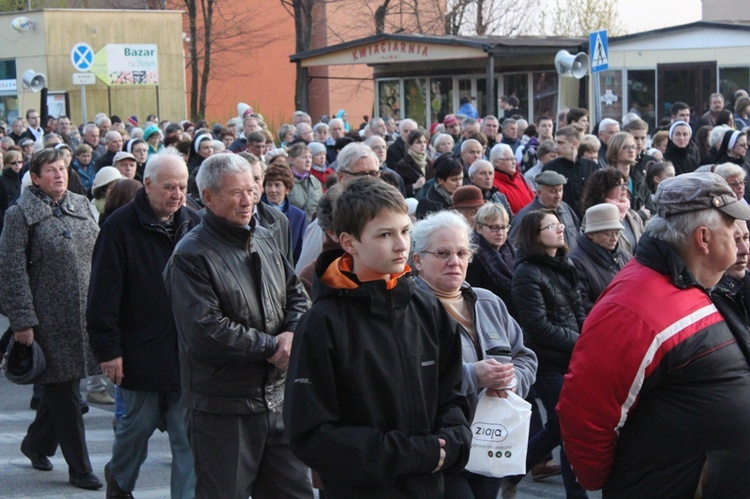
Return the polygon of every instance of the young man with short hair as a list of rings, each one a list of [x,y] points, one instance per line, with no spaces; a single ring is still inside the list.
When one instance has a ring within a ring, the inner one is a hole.
[[[438,498],[443,491],[443,474],[460,471],[468,460],[470,438],[467,401],[460,393],[462,364],[459,338],[455,333],[450,316],[434,296],[414,286],[406,263],[410,246],[410,222],[405,201],[398,191],[377,178],[356,178],[346,186],[334,209],[334,228],[342,248],[323,253],[317,260],[313,307],[303,317],[296,331],[289,367],[284,416],[293,453],[320,475],[328,498],[371,497],[397,497]]]

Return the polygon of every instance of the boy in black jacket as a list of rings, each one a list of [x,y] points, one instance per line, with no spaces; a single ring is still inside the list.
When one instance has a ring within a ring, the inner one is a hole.
[[[435,498],[443,496],[443,474],[461,470],[468,459],[470,436],[467,401],[461,394],[461,344],[448,313],[434,297],[413,285],[406,262],[410,246],[410,221],[404,199],[396,189],[374,178],[351,181],[342,194],[334,211],[334,228],[343,249],[323,253],[317,261],[313,307],[302,317],[294,339],[287,382],[284,415],[294,454],[321,475],[328,498],[372,497]]]

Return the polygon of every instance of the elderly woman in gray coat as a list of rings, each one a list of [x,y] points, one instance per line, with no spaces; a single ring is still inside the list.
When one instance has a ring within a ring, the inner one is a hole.
[[[488,290],[470,287],[465,281],[468,264],[473,254],[473,246],[470,242],[472,230],[461,215],[454,211],[440,211],[430,215],[415,225],[412,233],[414,266],[419,270],[418,285],[433,292],[457,323],[462,345],[463,374],[462,391],[469,401],[472,417],[482,393],[492,396],[506,397],[506,390],[511,390],[525,398],[535,380],[537,364],[536,354],[523,345],[522,329],[510,315],[501,299]],[[464,470],[446,484],[446,497],[496,498],[501,488],[501,479],[478,475]]]
[[[5,218],[5,227],[0,238],[0,305],[8,317],[17,342],[29,345],[36,339],[46,357],[46,370],[34,381],[45,387],[35,418],[21,444],[21,452],[29,458],[34,468],[44,471],[53,469],[47,456],[53,456],[59,443],[69,469],[69,482],[75,486],[93,491],[103,485],[93,474],[86,445],[79,393],[80,380],[98,369],[90,353],[85,324],[85,311],[89,282],[91,257],[98,230],[85,197],[67,191],[67,171],[61,150],[43,149],[31,158],[29,167],[32,183],[21,195],[16,205],[8,209]]]

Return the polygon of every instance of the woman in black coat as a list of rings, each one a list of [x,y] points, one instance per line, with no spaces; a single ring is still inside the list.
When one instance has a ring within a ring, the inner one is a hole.
[[[695,171],[698,166],[698,159],[691,154],[690,141],[692,133],[690,125],[683,121],[677,121],[670,126],[669,133],[669,138],[664,157],[665,161],[670,161],[675,168],[676,174],[689,173]]]
[[[515,240],[518,251],[517,264],[512,281],[512,298],[516,308],[519,322],[524,331],[525,342],[538,356],[538,374],[534,388],[541,399],[547,412],[547,422],[543,430],[530,440],[527,457],[527,468],[531,467],[561,443],[559,424],[555,410],[570,358],[585,318],[585,313],[577,286],[577,275],[574,267],[567,255],[567,247],[564,240],[564,227],[553,210],[537,210],[529,213],[523,218]],[[561,447],[561,463],[563,479],[567,497],[586,497],[585,492],[577,482]]]
[[[418,197],[417,195],[424,185],[433,175],[432,164],[426,153],[428,140],[426,132],[422,130],[414,130],[409,135],[407,139],[406,150],[405,156],[395,165],[394,170],[403,178],[406,193],[406,197]]]
[[[631,259],[631,255],[622,249],[619,244],[619,236],[623,228],[617,207],[609,203],[603,203],[591,207],[586,212],[587,223],[585,233],[577,236],[578,246],[570,253],[570,258],[576,269],[579,281],[578,286],[585,311],[589,313],[597,299],[618,272]]]
[[[424,197],[420,199],[417,207],[416,214],[417,219],[421,220],[431,213],[440,211],[452,208],[452,195],[463,184],[463,165],[450,153],[446,153],[438,158],[434,164],[435,177],[435,182],[427,186],[423,187]]]
[[[466,281],[472,286],[486,289],[492,292],[504,302],[511,316],[518,320],[511,296],[511,282],[515,265],[516,252],[515,245],[508,238],[510,226],[508,213],[504,207],[497,203],[486,203],[477,212],[475,219],[475,235],[474,239],[477,244],[477,250],[467,269]]]
[[[720,147],[718,151],[716,164],[720,165],[726,163],[731,163],[740,166],[746,173],[745,177],[750,176],[750,164],[745,157],[748,150],[748,138],[746,134],[737,130],[729,130],[724,135]],[[750,200],[750,193],[745,189],[744,200]]]
[[[21,178],[20,171],[23,166],[23,159],[22,152],[15,150],[9,150],[3,154],[3,170],[0,179],[0,232],[2,231],[4,215],[9,206],[13,205],[20,196],[21,190]]]

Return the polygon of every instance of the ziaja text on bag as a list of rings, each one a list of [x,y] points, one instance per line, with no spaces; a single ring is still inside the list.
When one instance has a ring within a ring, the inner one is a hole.
[[[471,426],[472,440],[469,460],[465,470],[481,475],[493,477],[502,477],[526,474],[526,461],[531,413],[531,405],[518,395],[509,391],[507,399],[483,394],[479,399],[474,418]]]

